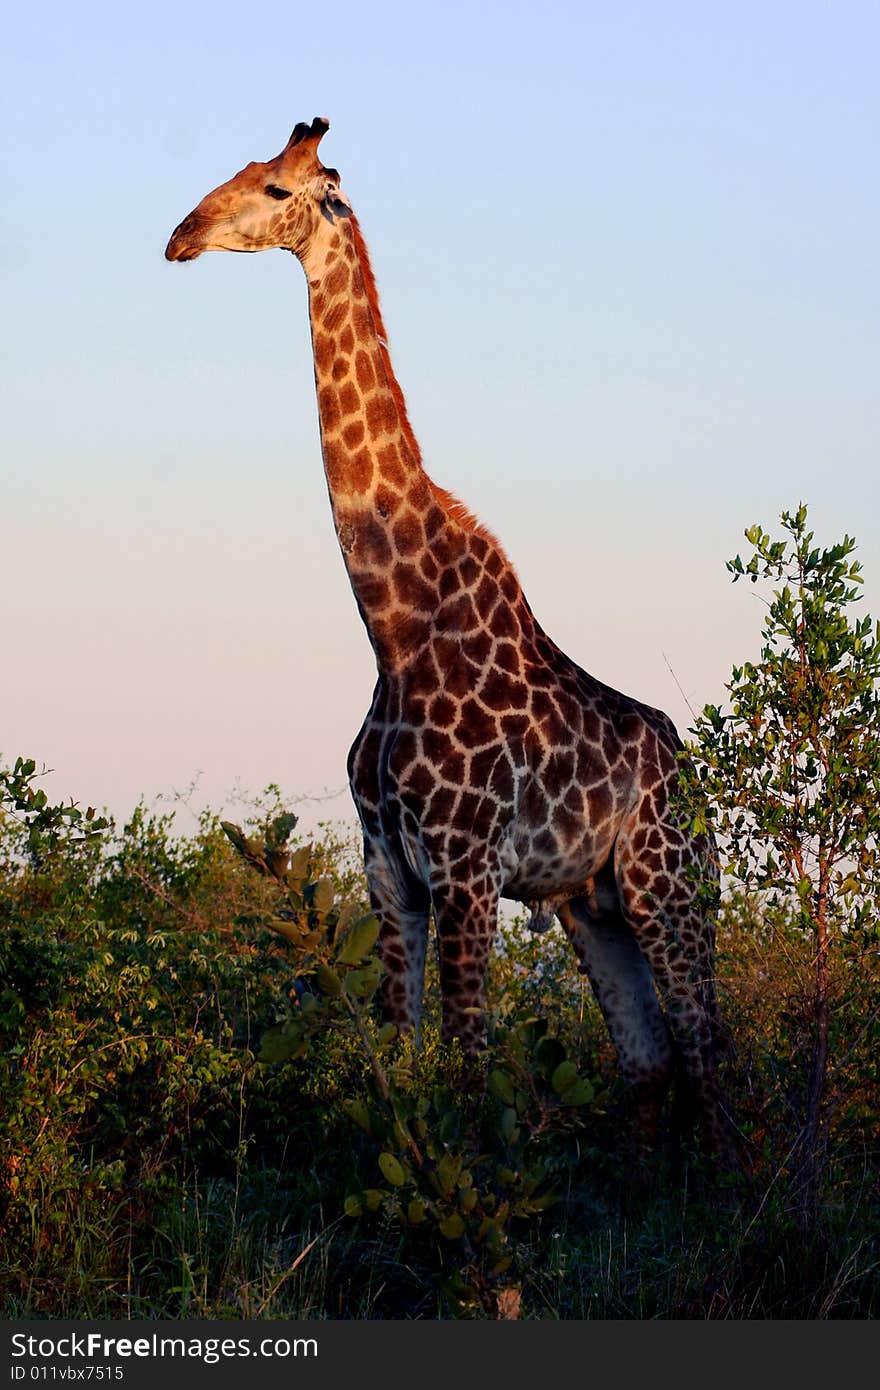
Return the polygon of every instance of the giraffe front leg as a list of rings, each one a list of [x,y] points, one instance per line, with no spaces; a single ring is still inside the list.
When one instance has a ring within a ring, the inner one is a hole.
[[[472,1057],[480,1055],[486,1048],[485,987],[488,964],[497,923],[498,894],[496,888],[483,879],[475,884],[432,884],[432,898],[438,942],[442,1004],[442,1035],[444,1040],[459,1039],[465,1053]]]
[[[418,1040],[422,1008],[426,948],[430,909],[430,898],[427,892],[408,878],[405,867],[394,857],[383,840],[370,840],[365,846],[365,867],[372,908],[379,922],[379,949],[383,967],[383,977],[380,989],[380,1008],[383,1021],[395,1023],[401,1032],[412,1032]]]

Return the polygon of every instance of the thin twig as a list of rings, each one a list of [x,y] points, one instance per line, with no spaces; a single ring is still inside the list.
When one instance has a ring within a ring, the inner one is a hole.
[[[667,667],[672,677],[694,720],[698,720],[698,716],[692,705],[667,657],[665,651],[661,650],[661,654]]]

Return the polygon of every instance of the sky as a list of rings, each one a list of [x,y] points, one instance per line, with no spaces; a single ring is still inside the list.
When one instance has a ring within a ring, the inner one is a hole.
[[[278,154],[296,121],[330,118],[321,157],[338,168],[371,249],[395,365],[431,476],[460,495],[503,541],[539,621],[576,660],[601,679],[668,711],[683,732],[706,701],[721,702],[732,665],[756,655],[762,610],[753,592],[729,581],[724,561],[744,547],[743,528],[807,501],[818,542],[857,536],[868,612],[880,609],[878,482],[880,8],[874,3],[610,3],[353,4],[101,3],[14,6],[5,20],[1,83],[0,555],[3,564],[0,757],[31,756],[52,770],[47,789],[125,818],[139,799],[180,794],[225,812],[272,781],[299,802],[304,824],[352,817],[344,757],[370,702],[375,669],[332,531],[319,447],[303,273],[290,255],[207,256],[182,267],[162,259],[169,232],[208,190],[249,162]]]

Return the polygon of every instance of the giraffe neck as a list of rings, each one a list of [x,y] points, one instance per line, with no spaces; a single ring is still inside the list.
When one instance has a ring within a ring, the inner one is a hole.
[[[368,255],[355,218],[337,222],[305,267],[309,285],[310,316],[323,456],[336,532],[355,596],[381,671],[395,671],[425,641],[442,600],[439,567],[429,545],[444,530],[454,548],[462,546],[464,510],[431,482],[421,465],[418,446],[408,421],[403,396],[392,370]]]

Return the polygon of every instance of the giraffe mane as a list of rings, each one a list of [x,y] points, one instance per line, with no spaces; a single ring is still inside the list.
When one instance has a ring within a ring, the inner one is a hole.
[[[367,299],[377,332],[380,350],[389,386],[396,405],[403,436],[415,462],[421,465],[423,461],[420,447],[409,419],[405,398],[392,366],[386,331],[369,251],[357,218],[352,214],[350,223]],[[497,537],[484,525],[471,509],[450,491],[439,486],[428,476],[428,481],[435,499],[447,516],[467,531],[477,534],[494,546],[506,563],[510,564]]]
[[[441,487],[429,478],[429,483],[436,500],[447,515],[467,531],[475,533],[490,543],[499,553],[508,565],[510,563],[501,544],[493,533],[462,500],[449,490]]]

